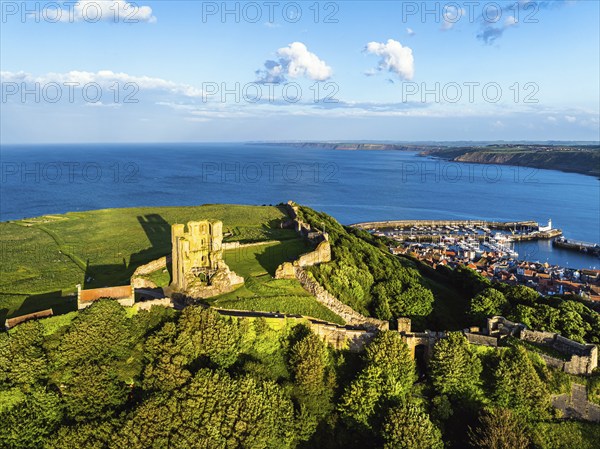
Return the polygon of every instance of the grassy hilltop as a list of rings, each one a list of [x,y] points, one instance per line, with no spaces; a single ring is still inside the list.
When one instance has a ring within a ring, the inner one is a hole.
[[[80,283],[88,288],[126,284],[137,267],[171,252],[170,224],[207,218],[222,220],[224,224],[225,241],[256,242],[271,240],[283,241],[297,238],[293,231],[280,229],[280,222],[287,216],[280,208],[269,206],[204,205],[193,207],[167,207],[111,209],[53,215],[23,220],[0,223],[0,243],[2,264],[0,268],[0,319],[4,320],[5,315],[20,315],[52,306],[58,313],[74,309],[74,297],[69,295],[76,291],[75,286]]]
[[[281,222],[288,219],[284,208],[268,206],[205,205],[194,207],[173,207],[112,209],[54,215],[0,224],[1,265],[0,270],[0,320],[50,308],[58,315],[76,310],[75,286],[80,283],[86,288],[126,285],[137,267],[171,252],[170,224],[202,219],[223,220],[225,240],[261,244],[225,251],[224,258],[230,267],[245,278],[245,284],[234,291],[208,300],[210,304],[221,308],[298,314],[343,324],[343,320],[305,291],[297,280],[274,280],[275,268],[283,262],[293,260],[312,248],[291,229],[281,229]],[[552,331],[576,340],[596,343],[600,341],[600,317],[580,301],[569,298],[542,298],[532,289],[492,283],[469,269],[434,270],[418,261],[390,255],[385,240],[356,229],[342,226],[332,216],[301,206],[299,210],[300,219],[328,233],[332,249],[333,261],[307,268],[310,275],[338,299],[364,315],[393,322],[400,317],[411,317],[414,329],[456,330],[476,324],[485,324],[482,315],[502,315],[536,329]],[[161,270],[152,277],[161,287],[170,284],[170,275]],[[487,304],[483,311],[480,303]]]

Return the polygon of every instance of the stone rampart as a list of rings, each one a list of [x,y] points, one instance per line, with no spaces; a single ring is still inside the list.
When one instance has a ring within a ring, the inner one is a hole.
[[[568,360],[563,360],[544,354],[539,354],[546,362],[550,366],[560,369],[569,374],[584,375],[590,375],[598,365],[598,349],[596,345],[590,344],[583,344],[564,337],[556,333],[526,329],[524,325],[518,323],[514,323],[500,316],[496,316],[488,319],[488,335],[500,338],[508,336],[513,336],[527,342],[554,349],[567,356]]]
[[[357,312],[347,305],[343,303],[324,288],[306,271],[301,267],[295,267],[295,276],[303,287],[306,290],[314,296],[319,302],[342,318],[347,323],[351,325],[363,327],[367,329],[375,329],[380,330],[389,329],[389,322],[366,317]]]
[[[488,334],[495,336],[515,336],[519,334],[521,330],[526,327],[521,324],[512,322],[501,316],[494,316],[487,319],[488,325]]]
[[[144,265],[139,266],[134,272],[131,278],[131,285],[135,288],[157,288],[157,286],[154,282],[144,277],[148,275],[159,270],[163,270],[167,269],[167,265],[171,258],[171,256],[163,256]]]
[[[174,306],[172,302],[171,298],[159,298],[161,299],[156,299],[143,301],[135,303],[133,307],[138,311],[143,310],[150,310],[152,306],[157,306],[169,308]]]
[[[523,329],[520,334],[520,338],[525,341],[539,344],[552,345],[557,334],[548,332],[531,330],[527,329]]]
[[[489,336],[486,335],[468,332],[463,332],[467,339],[471,344],[479,345],[483,346],[496,347],[498,346],[498,338]]]

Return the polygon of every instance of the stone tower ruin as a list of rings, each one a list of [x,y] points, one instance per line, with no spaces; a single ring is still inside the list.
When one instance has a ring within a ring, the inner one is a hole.
[[[221,221],[205,221],[191,221],[187,223],[187,233],[184,224],[173,224],[172,229],[172,264],[173,286],[179,290],[183,291],[187,290],[192,278],[197,278],[208,286],[213,275],[218,271],[223,254],[222,245],[223,234]]]

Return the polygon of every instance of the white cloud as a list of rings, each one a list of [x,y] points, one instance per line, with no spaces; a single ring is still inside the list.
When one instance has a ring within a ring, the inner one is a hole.
[[[387,43],[371,42],[367,44],[365,51],[381,57],[378,67],[379,71],[387,70],[396,74],[402,79],[411,80],[414,75],[414,59],[412,49],[401,45],[401,43],[390,38]]]
[[[406,27],[406,31],[408,35],[412,37],[413,36],[416,34],[414,30],[412,28],[408,27],[407,29]]]
[[[61,9],[53,8],[46,8],[43,15],[53,21],[57,18],[60,22],[100,22],[98,21],[132,23],[145,22],[152,23],[156,22],[156,17],[153,15],[152,8],[148,6],[139,6],[134,3],[130,3],[124,0],[80,0],[75,3]]]
[[[265,69],[256,72],[259,77],[261,82],[278,83],[285,82],[288,77],[294,78],[305,77],[317,81],[323,81],[329,79],[332,75],[333,71],[328,65],[315,54],[309,51],[304,43],[300,42],[294,42],[285,47],[278,49],[276,54],[278,58],[277,61],[271,60],[266,61],[264,65]]]
[[[576,117],[568,115],[567,116],[566,114],[565,119],[568,123],[575,123],[577,119],[576,118]]]
[[[121,72],[115,72],[108,70],[103,70],[98,72],[78,71],[72,71],[64,73],[55,73],[51,72],[40,76],[35,76],[25,72],[10,72],[6,71],[0,72],[0,81],[3,83],[15,82],[13,83],[25,83],[29,84],[36,83],[40,85],[51,83],[57,83],[61,85],[65,85],[65,83],[76,83],[73,88],[81,88],[87,84],[96,83],[105,88],[109,89],[113,88],[115,82],[119,83],[122,90],[125,84],[130,83],[140,90],[162,91],[191,98],[202,98],[202,90],[189,85],[175,83],[164,79],[145,76],[136,76]]]

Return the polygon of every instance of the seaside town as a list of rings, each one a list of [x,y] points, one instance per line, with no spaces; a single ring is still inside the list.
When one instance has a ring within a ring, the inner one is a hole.
[[[357,226],[368,230],[377,236],[384,236],[392,239],[397,243],[390,245],[390,251],[396,255],[403,254],[416,258],[435,269],[441,266],[452,268],[463,266],[470,268],[491,281],[529,286],[545,296],[574,294],[600,305],[600,270],[569,268],[543,262],[522,260],[513,248],[514,242],[528,240],[551,239],[554,246],[581,252],[600,257],[600,246],[596,244],[569,240],[562,237],[562,231],[553,228],[551,219],[547,225],[541,226],[534,222],[496,223],[470,221],[466,222],[416,221],[390,222],[384,225],[372,223],[358,224]]]

